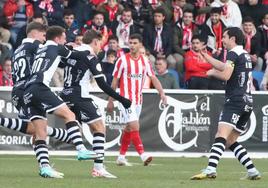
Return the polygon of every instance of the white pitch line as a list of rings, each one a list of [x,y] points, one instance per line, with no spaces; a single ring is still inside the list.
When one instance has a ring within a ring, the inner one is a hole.
[[[244,174],[247,172],[245,171],[231,171],[233,172],[228,172],[228,174]],[[193,173],[193,171],[178,171],[183,174]],[[262,174],[268,174],[268,172],[259,172]],[[220,173],[220,170],[219,171]]]
[[[77,159],[67,158],[54,158],[52,159],[60,160],[73,161],[77,161]],[[143,162],[139,163],[131,162],[132,165],[140,166],[144,164],[142,163]],[[149,166],[160,166],[164,164],[158,164],[160,163],[154,164],[156,163],[150,163]],[[109,163],[116,164],[116,161],[111,161],[105,160],[104,163]]]

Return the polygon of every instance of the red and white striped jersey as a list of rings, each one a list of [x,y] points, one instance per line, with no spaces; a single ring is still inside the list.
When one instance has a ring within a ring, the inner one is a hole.
[[[153,76],[154,72],[151,65],[146,57],[142,55],[137,59],[136,60],[132,58],[131,57],[130,53],[127,53],[119,58],[116,63],[115,66],[113,74],[114,77],[119,79],[119,81],[120,95],[125,97],[132,101],[132,103],[137,104],[142,104],[142,90],[145,80],[146,76]]]

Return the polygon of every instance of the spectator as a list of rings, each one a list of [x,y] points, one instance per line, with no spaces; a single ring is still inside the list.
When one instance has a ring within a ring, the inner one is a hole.
[[[106,61],[102,62],[102,66],[103,72],[106,77],[106,81],[110,86],[111,84],[113,79],[113,75],[112,75],[114,68],[115,61],[117,60],[117,52],[115,50],[109,49],[107,52],[107,56]]]
[[[34,13],[33,5],[28,1],[26,0],[7,0],[3,8],[4,15],[6,16],[8,20],[8,23],[11,27],[11,31],[10,29],[11,35],[11,44],[14,45],[16,41],[19,29],[27,23],[27,19],[32,17]]]
[[[149,4],[149,11],[150,13],[154,13],[156,9],[160,9],[159,8],[164,10],[165,14],[165,21],[168,23],[170,23],[172,18],[171,5],[168,1],[160,0],[148,0]],[[154,19],[154,14],[150,14],[150,20],[155,20]],[[153,21],[149,21],[151,22]]]
[[[144,89],[150,89],[151,87],[151,83],[152,85],[150,77],[148,76],[146,77],[145,78],[143,88]],[[144,56],[148,59],[149,59],[149,57],[150,53],[146,50],[144,46],[143,45],[140,49],[140,54]],[[150,60],[149,63],[151,64]]]
[[[83,45],[82,44],[83,35],[79,35],[81,34],[77,35],[76,35],[74,43],[79,46]]]
[[[104,13],[105,22],[109,27],[111,23],[116,20],[117,16],[121,14],[124,7],[116,0],[108,0],[107,3],[99,4],[101,5],[97,6],[97,10]]]
[[[2,74],[0,80],[0,86],[13,86],[12,75],[11,61],[8,57],[7,60],[6,58],[1,66],[2,66]]]
[[[63,23],[63,19],[62,21],[63,15],[63,7],[60,0],[35,0],[34,3],[34,8],[35,12],[40,12],[47,18],[48,24],[49,26],[54,25],[62,25]]]
[[[211,2],[211,7],[222,7],[223,9],[223,11],[221,17],[224,23],[227,27],[239,27],[240,29],[242,22],[242,18],[240,10],[237,4],[231,0],[215,0],[212,4]]]
[[[118,41],[118,37],[114,35],[113,35],[111,36],[110,36],[108,40],[108,44],[101,53],[99,53],[98,57],[104,61],[108,61],[106,60],[107,56],[107,51],[109,50],[113,50],[117,52],[116,57],[118,58],[125,54],[124,50],[120,48]]]
[[[200,35],[196,35],[192,37],[192,49],[187,52],[186,52],[184,61],[185,71],[185,80],[187,89],[208,89],[209,85],[209,80],[207,76],[207,71],[211,69],[212,65],[207,62],[200,54],[200,52],[205,46],[205,42],[201,36]]]
[[[172,0],[172,5],[173,19],[173,23],[181,22],[182,20],[183,15],[183,11],[188,10],[194,10],[194,6],[189,3],[186,2],[186,0]]]
[[[268,4],[268,0],[262,0],[262,5],[263,5],[267,6]]]
[[[245,4],[241,5],[240,4],[240,8],[243,18],[248,16],[252,18],[256,27],[260,26],[262,23],[262,19],[264,15],[264,14],[268,12],[268,7],[261,4],[261,1],[263,0],[246,0]]]
[[[20,30],[19,30],[16,42],[14,46],[14,50],[15,49],[21,44],[23,39],[26,38],[27,38],[26,31],[27,25],[29,24],[24,25]],[[34,13],[33,17],[28,20],[28,23],[32,22],[36,22],[46,25],[48,24],[46,18],[39,12],[40,13],[36,12],[38,13]]]
[[[221,16],[222,8],[220,7],[212,7],[210,14],[210,18],[207,21],[204,27],[202,28],[201,33],[202,36],[206,36],[208,37],[207,41],[207,45],[210,52],[211,51],[213,56],[218,59],[224,62],[225,62],[227,51],[228,50],[225,50],[222,44],[222,37],[223,31],[226,27],[226,26],[222,20]]]
[[[263,62],[261,58],[259,58],[259,56],[261,45],[260,47],[261,41],[261,37],[259,31],[258,33],[254,24],[254,20],[250,17],[246,17],[243,19],[242,30],[245,37],[245,43],[244,48],[249,54],[250,55],[254,70],[259,71],[261,71]]]
[[[9,27],[8,22],[6,18],[6,17],[1,14],[0,15],[0,31],[2,40],[3,41],[1,42],[8,43],[11,35],[10,30],[9,32],[10,26]]]
[[[172,31],[170,27],[170,26],[165,23],[164,22],[165,18],[165,14],[164,9],[160,8],[156,8],[154,12],[154,22],[151,24],[146,25],[143,32],[143,39],[144,47],[149,50],[150,54],[150,60],[153,65],[154,65],[157,56],[158,57],[164,57],[168,58],[172,51]],[[173,61],[174,62],[168,61],[169,64],[174,64],[177,62]],[[169,59],[173,60],[172,58]]]
[[[157,59],[155,64],[156,72],[156,76],[160,82],[164,90],[165,89],[179,89],[178,81],[176,81],[175,77],[170,73],[168,71],[167,66],[167,62],[165,58],[160,58],[162,57],[158,58]]]
[[[259,25],[258,31],[260,32],[261,38],[261,46],[260,55],[263,59],[265,63],[264,64],[264,68],[263,66],[264,70],[266,68],[268,72],[268,69],[266,67],[268,67],[267,65],[268,63],[268,13],[266,13],[263,17],[262,21],[262,25],[260,27]]]
[[[10,44],[6,43],[3,43],[2,40],[2,34],[0,31],[0,65],[2,65],[7,58],[8,60],[11,56],[11,48]]]
[[[104,20],[104,16],[102,12],[95,12],[94,16],[92,20],[88,20],[82,29],[82,33],[85,33],[86,30],[88,30],[92,29],[96,31],[102,35],[102,48],[107,44],[109,36],[113,35],[112,34],[112,32],[105,23]]]
[[[183,17],[182,22],[177,22],[174,28],[173,39],[173,53],[174,51],[173,57],[175,60],[176,64],[172,65],[173,68],[177,69],[180,74],[183,74],[183,57],[186,51],[188,51],[191,47],[191,40],[193,35],[198,34],[198,30],[197,26],[193,23],[193,12],[189,10],[185,10],[183,14]]]
[[[77,22],[78,28],[82,28],[84,24],[87,20],[91,20],[93,17],[93,10],[95,5],[91,3],[94,1],[94,4],[96,0],[66,0],[64,1],[65,5],[65,8],[70,9],[73,11]]]
[[[115,33],[118,38],[119,42],[120,49],[121,48],[125,51],[129,51],[129,46],[128,42],[130,34],[139,33],[139,29],[137,25],[133,22],[131,9],[125,8],[123,11],[121,16],[118,16],[118,20],[114,21],[111,28],[114,35]]]
[[[64,22],[64,26],[66,34],[66,41],[69,42],[74,42],[77,35],[78,35],[79,31],[79,29],[76,21],[75,18],[73,11],[71,9],[68,9],[64,10],[64,15],[63,13],[64,17],[63,18]]]
[[[263,78],[260,85],[260,89],[266,91],[268,91],[268,70],[267,67],[263,76]]]
[[[207,13],[209,13],[211,9],[208,5],[207,7],[207,0],[195,0],[194,2],[195,14],[196,12],[195,20],[195,24],[199,26],[200,26],[204,24],[205,24],[207,17]]]
[[[150,22],[150,18],[149,5],[147,1],[137,0],[129,0],[131,1],[127,1],[126,7],[128,7],[130,8],[132,12],[132,16],[134,21],[134,23],[138,25],[141,33],[142,33],[144,26],[144,25],[149,23]]]

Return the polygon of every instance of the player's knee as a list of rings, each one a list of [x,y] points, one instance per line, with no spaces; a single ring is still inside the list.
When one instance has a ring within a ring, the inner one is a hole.
[[[228,136],[227,135],[225,131],[221,129],[218,129],[218,130],[215,137],[217,138],[220,137],[227,139]]]
[[[106,130],[104,125],[102,121],[98,121],[94,123],[93,123],[90,125],[89,125],[91,128],[92,132],[98,132],[105,133]]]
[[[76,120],[76,116],[75,115],[72,111],[68,110],[70,111],[66,112],[65,119],[68,121],[72,121]]]
[[[35,135],[35,128],[33,124],[29,122],[27,125],[27,131],[26,129],[27,134],[31,135]]]

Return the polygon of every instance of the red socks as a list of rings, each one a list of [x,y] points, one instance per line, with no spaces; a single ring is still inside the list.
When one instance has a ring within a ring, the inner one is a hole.
[[[120,152],[120,155],[125,155],[127,151],[131,141],[132,141],[132,142],[135,147],[135,148],[139,155],[142,155],[140,154],[144,153],[144,149],[142,141],[140,137],[139,131],[135,131],[129,132],[124,131],[123,135],[122,136]]]
[[[125,155],[131,142],[131,132],[128,132],[124,131],[122,137],[120,151],[120,155]]]
[[[134,131],[132,132],[131,133],[131,140],[133,144],[135,147],[135,148],[139,155],[142,155],[140,154],[144,153],[144,149],[142,141],[140,137],[140,135],[139,131]]]

